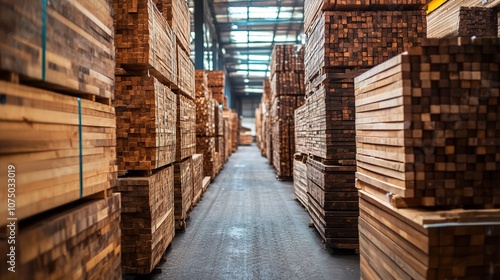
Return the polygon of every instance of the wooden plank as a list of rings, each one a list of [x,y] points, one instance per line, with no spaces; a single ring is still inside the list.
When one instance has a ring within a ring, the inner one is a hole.
[[[193,192],[193,183],[192,160],[191,156],[181,162],[174,163],[174,201],[175,229],[186,229],[186,220],[188,217],[188,212],[191,208],[192,204]]]
[[[197,204],[200,199],[201,195],[203,191],[203,155],[201,154],[194,154],[192,157],[192,164],[193,164],[192,168],[193,176],[192,174],[193,182],[193,199],[192,197],[193,204]]]
[[[195,102],[188,98],[183,95],[177,94],[177,111],[176,134],[176,154],[175,158],[177,162],[179,162],[193,155],[196,151],[196,109]]]
[[[294,160],[293,163],[293,177],[294,191],[295,195],[298,200],[306,209],[308,208],[307,185],[307,166],[302,161]]]
[[[175,35],[176,39],[178,43],[182,48],[184,53],[189,54],[190,50],[191,14],[188,7],[188,3],[182,0],[153,0],[157,7],[169,24],[173,31]]]
[[[176,84],[182,94],[183,94],[191,99],[195,99],[195,73],[194,64],[189,55],[183,51],[179,45],[177,45],[177,77],[177,82]],[[181,2],[183,0],[176,0]]]

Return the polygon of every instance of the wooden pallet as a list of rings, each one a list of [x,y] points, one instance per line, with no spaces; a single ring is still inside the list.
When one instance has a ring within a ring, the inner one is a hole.
[[[135,176],[119,178],[119,183],[116,189],[117,192],[121,193],[122,201],[121,227],[122,233],[122,265],[124,273],[133,274],[149,274],[159,262],[169,244],[170,244],[175,234],[174,225],[174,167],[171,165],[155,170],[151,176],[136,177]]]
[[[0,110],[0,164],[5,171],[0,174],[0,179],[7,183],[8,175],[8,166],[13,166],[15,172],[16,196],[15,218],[22,219],[111,188],[116,184],[116,124],[114,107],[105,104],[12,83],[0,81],[0,88],[2,88]],[[6,207],[0,211],[0,225],[5,225],[8,211]],[[5,190],[0,193],[0,198],[7,203],[7,184]]]
[[[183,51],[179,45],[177,45],[177,82],[176,84],[179,90],[179,92],[183,94],[191,99],[195,99],[195,71],[193,62],[188,54]],[[177,0],[182,1],[184,0]]]
[[[150,69],[154,76],[165,84],[177,84],[177,60],[176,41],[173,31],[152,0],[145,0],[123,1],[113,0],[115,36],[116,60],[116,67],[123,68],[129,70],[146,69]]]
[[[38,1],[34,2],[26,0],[18,1],[1,0],[0,4],[2,12],[0,19],[0,70],[18,74],[32,85],[61,92],[88,94],[110,99],[113,98],[114,73],[113,18],[112,7],[110,1],[97,0],[91,3],[83,0],[71,1]]]
[[[365,68],[372,67],[393,57],[413,46],[419,46],[421,38],[426,38],[426,15],[424,10],[416,11],[331,11],[323,12],[316,20],[307,36],[304,61],[305,67],[305,81],[312,81],[317,76],[327,72],[332,68]]]
[[[200,136],[195,139],[197,140],[196,153],[203,154],[203,172],[204,176],[208,176],[214,178],[216,174],[215,157],[216,146],[215,141],[215,137],[200,137]]]
[[[414,279],[463,279],[472,278],[477,279],[490,278],[494,279],[500,276],[499,271],[490,268],[500,266],[500,260],[497,253],[500,249],[498,241],[500,237],[500,210],[466,210],[460,209],[439,211],[416,209],[394,209],[388,203],[360,190],[360,212],[359,227],[360,233],[361,279],[389,279],[386,277],[401,279],[409,278]]]
[[[296,156],[293,162],[293,178],[294,190],[295,196],[298,200],[306,209],[308,208],[307,185],[307,166],[302,160],[298,160]]]
[[[496,1],[488,1],[488,3],[484,3],[471,0],[464,0],[462,1],[447,1],[437,9],[427,16],[427,36],[430,38],[442,38],[457,37],[461,36],[466,37],[474,36],[479,37],[498,37],[500,33],[494,27],[498,28],[498,9],[500,2]]]
[[[121,245],[120,238],[120,194],[115,194],[105,199],[98,199],[75,202],[17,223],[17,233],[15,237],[15,243],[9,243],[6,235],[0,238],[0,250],[5,253],[1,255],[2,267],[0,277],[7,280],[24,279],[44,280],[49,279],[122,279],[122,270],[120,264]],[[8,271],[8,255],[11,245],[15,246],[15,272]]]
[[[196,106],[194,101],[182,95],[177,94],[177,103],[176,146],[176,161],[179,162],[189,157],[196,152]]]
[[[304,49],[303,45],[293,44],[282,44],[278,45],[275,45],[271,54],[270,63],[270,76],[272,80],[278,73],[283,72],[287,72],[292,73],[294,72],[299,73],[304,71]]]
[[[192,200],[193,202],[193,206],[197,204],[199,201],[203,192],[203,155],[201,154],[194,154],[192,157],[192,161],[193,167],[192,165],[193,177],[193,196]]]
[[[186,54],[190,54],[190,42],[191,14],[189,10],[188,3],[182,0],[153,0],[157,7],[169,24],[175,34],[176,39],[178,43]]]
[[[139,170],[153,170],[169,164],[175,161],[176,138],[177,96],[165,85],[145,71],[139,76],[116,76],[115,94],[116,98],[113,103],[116,110],[117,127],[118,167],[120,171]]]
[[[496,161],[500,152],[496,136],[498,130],[495,124],[500,117],[499,96],[500,79],[497,54],[500,50],[500,39],[485,39],[455,38],[444,40],[435,39],[423,41],[423,45],[378,66],[356,78],[356,126],[358,179],[375,188],[407,200],[403,205],[414,205],[456,207],[491,208],[500,206],[500,195],[496,190],[497,182],[500,178]]]
[[[175,225],[175,229],[185,229],[187,225],[186,221],[188,218],[188,211],[192,208],[193,190],[193,174],[192,170],[193,166],[191,157],[189,157],[181,162],[174,163],[174,205]]]

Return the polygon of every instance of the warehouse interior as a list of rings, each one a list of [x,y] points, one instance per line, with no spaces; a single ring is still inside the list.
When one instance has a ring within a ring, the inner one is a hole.
[[[75,0],[0,0],[0,201],[4,207],[0,211],[0,279],[430,279],[500,279],[500,0]]]

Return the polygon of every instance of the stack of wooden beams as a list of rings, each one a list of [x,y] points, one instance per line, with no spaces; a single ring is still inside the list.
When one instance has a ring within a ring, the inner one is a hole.
[[[500,259],[490,253],[500,251],[500,245],[491,238],[497,238],[500,205],[498,156],[500,152],[497,137],[499,130],[497,124],[500,117],[500,74],[499,66],[500,38],[462,38],[424,40],[421,47],[412,49],[368,71],[356,79],[356,127],[358,171],[356,185],[361,194],[361,209],[360,232],[364,246],[361,251],[362,275],[371,279],[384,279],[387,273],[408,273],[414,278],[430,279],[495,277],[499,273],[489,267],[500,267]],[[456,209],[497,209],[493,210],[437,210]]]
[[[304,51],[302,45],[276,45],[273,50],[270,63],[271,73],[270,87],[272,104],[270,110],[270,117],[272,140],[272,161],[278,178],[283,179],[291,179],[293,171],[293,156],[295,152],[294,133],[294,110],[304,103]]]
[[[262,108],[263,104],[261,103],[258,104],[260,105],[256,108],[255,113],[256,122],[255,120],[256,135],[256,140],[257,146],[261,152],[261,154],[263,153],[262,140]]]
[[[18,226],[15,238],[15,273],[7,270],[10,248],[13,244],[5,235],[0,240],[0,250],[4,253],[0,260],[4,263],[0,272],[0,277],[5,280],[28,279],[42,280],[49,279],[122,279],[120,260],[120,194],[116,194],[104,199],[81,200],[77,203],[50,211],[27,220]]]
[[[307,210],[308,208],[308,199],[307,190],[308,186],[307,171],[307,166],[306,164],[307,160],[307,156],[301,154],[297,154],[294,156],[293,167],[293,176],[294,192],[297,199]]]
[[[239,145],[244,145],[248,146],[252,145],[253,141],[253,136],[250,131],[243,131],[245,132],[240,132],[239,143]]]
[[[189,55],[184,52],[178,44],[177,46],[177,81],[176,85],[178,89],[178,91],[191,99],[195,99],[195,76],[194,78],[195,72],[194,65]]]
[[[177,126],[176,139],[177,137],[176,146],[176,161],[179,162],[194,154],[196,151],[196,111],[195,102],[188,98],[183,95],[177,95]]]
[[[188,212],[191,208],[193,199],[193,173],[192,169],[193,167],[192,158],[191,156],[180,162],[174,163],[174,201],[175,229],[186,229],[186,220],[188,217]]]
[[[196,103],[196,133],[197,137],[201,136],[206,137],[215,137],[216,133],[215,116],[215,109],[218,108],[215,100],[202,97],[197,97],[195,101]]]
[[[460,1],[447,1],[438,8],[427,15],[427,36],[430,38],[444,38],[461,36],[466,37],[500,37],[498,22],[498,9],[500,6],[500,2],[496,1],[488,1],[488,4],[483,1],[464,0]]]
[[[294,123],[295,127],[294,131],[295,135],[295,153],[306,155],[308,155],[309,151],[308,140],[307,142],[308,134],[308,128],[310,124],[309,119],[309,108],[307,103],[306,103],[296,109],[294,114],[294,118],[295,122]]]
[[[184,53],[189,54],[190,52],[190,36],[191,20],[191,16],[187,2],[183,0],[152,0],[156,5],[169,24],[175,34],[178,45],[183,49]]]
[[[238,148],[239,142],[239,133],[241,124],[240,121],[238,114],[235,110],[231,110],[231,137],[230,135],[232,152],[236,152]]]
[[[225,132],[224,136],[225,140],[225,154],[226,156],[225,161],[226,163],[228,159],[232,152],[231,147],[231,143],[229,142],[229,138],[231,134],[231,128],[228,120],[224,115],[224,122]]]
[[[204,176],[208,176],[214,179],[216,175],[215,157],[216,148],[215,137],[210,137],[200,136],[196,138],[197,143],[196,147],[197,153],[202,154],[203,156],[203,172]]]
[[[4,229],[0,242],[2,268],[0,274],[1,279],[55,279],[72,278],[98,278],[121,279],[119,214],[120,210],[119,195],[113,196],[110,189],[116,186],[117,169],[116,164],[116,120],[115,111],[111,104],[114,82],[114,36],[112,7],[110,2],[98,0],[91,4],[84,1],[53,1],[49,2],[11,1],[1,0],[0,5],[0,88],[0,165],[4,171],[0,175],[4,188],[0,193],[0,198],[5,206],[0,212],[0,224]],[[7,256],[11,250],[16,255],[12,266],[7,263],[15,257]],[[7,222],[11,227],[10,236],[6,230]],[[16,273],[10,273],[9,267],[15,268]],[[14,245],[12,237],[13,233],[17,234]],[[93,9],[93,5],[99,5],[99,10]]]
[[[224,136],[217,136],[216,139],[216,155],[218,155],[218,159],[216,167],[217,167],[217,173],[219,173],[222,169],[225,162],[225,158],[226,148],[225,140]]]
[[[305,21],[306,39],[305,52],[305,71],[308,127],[305,148],[310,156],[307,162],[308,168],[308,193],[309,211],[314,224],[327,244],[335,248],[357,248],[357,197],[354,185],[356,164],[354,78],[371,67],[383,62],[413,46],[419,45],[426,32],[426,13],[422,8],[427,2],[423,0],[395,1],[389,0],[354,1],[308,0],[305,5]],[[322,177],[330,180],[317,180]]]
[[[269,79],[265,78],[263,82],[263,89],[264,89],[261,101],[262,105],[263,103],[263,108],[265,108],[264,123],[263,135],[262,136],[264,143],[265,156],[266,156],[270,165],[272,165],[273,163],[272,155],[273,157],[272,146],[272,128],[271,126],[272,122],[271,115],[272,99],[271,84]]]
[[[119,178],[119,182],[117,190],[122,196],[122,215],[121,219],[122,239],[122,264],[124,273],[143,274],[149,274],[160,261],[167,248],[175,235],[174,220],[174,167],[169,165],[153,171],[153,174],[149,176],[134,176]]]
[[[225,102],[224,97],[225,97],[224,93],[225,89],[225,75],[223,71],[221,70],[214,70],[212,71],[206,71],[206,72],[208,76],[208,87],[211,92],[213,98],[220,104],[224,104]],[[223,107],[226,108],[226,106]]]
[[[203,188],[203,180],[205,176],[203,174],[203,155],[201,154],[194,154],[192,157],[192,162],[193,166],[192,168],[193,176],[193,196],[192,200],[193,206],[197,204],[199,201],[201,197],[203,191],[202,186]]]

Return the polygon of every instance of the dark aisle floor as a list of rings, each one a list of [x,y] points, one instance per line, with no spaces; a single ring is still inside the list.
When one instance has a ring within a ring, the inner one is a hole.
[[[359,255],[335,255],[324,249],[319,236],[314,229],[308,227],[309,218],[307,213],[294,198],[293,183],[277,181],[272,168],[255,145],[250,147],[239,147],[238,152],[232,155],[219,175],[209,188],[198,205],[191,211],[191,219],[185,232],[177,234],[167,255],[167,262],[162,265],[163,273],[152,277],[152,279],[333,279],[359,279]]]

